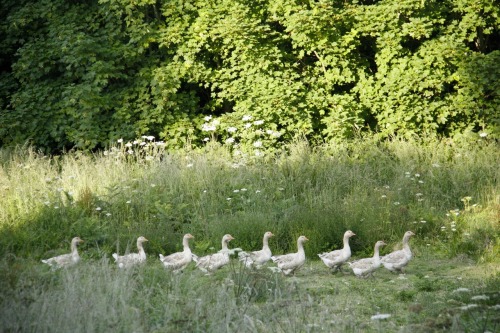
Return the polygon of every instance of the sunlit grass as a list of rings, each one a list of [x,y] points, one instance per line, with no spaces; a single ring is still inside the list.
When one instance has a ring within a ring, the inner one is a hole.
[[[2,331],[162,331],[237,332],[370,331],[445,331],[452,328],[473,331],[482,325],[493,332],[498,323],[498,276],[500,202],[499,179],[500,150],[495,142],[456,143],[441,141],[397,141],[382,143],[363,141],[311,148],[306,142],[297,142],[274,156],[246,158],[220,145],[210,144],[203,150],[165,153],[163,146],[146,137],[134,143],[119,142],[108,150],[91,155],[75,152],[56,157],[43,156],[28,148],[0,153],[0,247],[2,251],[2,280],[8,281],[1,289]],[[311,240],[304,246],[309,260],[297,277],[286,279],[269,271],[249,273],[234,263],[208,278],[193,269],[179,275],[168,275],[158,261],[158,253],[170,253],[180,250],[182,234],[189,232],[195,236],[193,251],[201,255],[219,248],[221,234],[230,233],[236,238],[231,244],[244,250],[260,248],[263,233],[269,230],[275,233],[269,244],[275,254],[294,251],[298,235],[305,234]],[[376,271],[375,279],[359,280],[348,274],[333,275],[317,259],[317,253],[341,247],[342,235],[349,228],[357,234],[351,241],[354,258],[371,256],[375,241],[384,239],[388,244],[382,255],[398,247],[406,229],[417,233],[411,242],[416,256],[404,280],[383,270]],[[143,270],[120,271],[106,261],[112,253],[133,250],[138,235],[146,235],[148,260]],[[52,272],[38,260],[69,251],[69,240],[76,235],[86,241],[79,248],[83,264],[65,271]],[[474,286],[469,298],[452,290]],[[86,311],[79,315],[70,304],[77,304]]]

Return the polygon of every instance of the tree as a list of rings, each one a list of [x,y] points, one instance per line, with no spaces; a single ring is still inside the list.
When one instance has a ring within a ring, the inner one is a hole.
[[[30,140],[34,145],[54,151],[71,148],[95,149],[119,138],[131,139],[146,134],[165,140],[170,148],[203,144],[207,128],[217,122],[217,130],[210,139],[223,141],[237,139],[242,144],[264,143],[264,149],[301,135],[317,141],[349,138],[357,131],[372,131],[381,137],[430,134],[451,135],[470,129],[499,135],[498,94],[500,9],[493,0],[429,1],[347,1],[256,0],[176,0],[166,1],[140,0],[20,1],[4,0],[1,13],[2,54],[0,136],[3,145],[18,144]],[[254,125],[249,119],[259,124],[255,132],[241,131],[237,137],[229,129]]]

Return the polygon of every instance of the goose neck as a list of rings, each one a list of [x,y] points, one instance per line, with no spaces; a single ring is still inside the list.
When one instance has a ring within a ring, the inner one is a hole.
[[[71,251],[73,254],[78,253],[77,247],[77,243],[76,242],[72,242],[71,245]]]
[[[345,235],[347,236],[344,236],[343,241],[343,245],[344,249],[350,249],[349,242],[349,236]]]
[[[304,250],[303,243],[301,240],[298,240],[297,243],[298,253],[304,254]]]
[[[267,249],[269,248],[268,241],[268,237],[264,236],[263,241],[263,249]]]
[[[187,238],[183,238],[183,246],[184,250],[190,249],[189,248],[189,240]]]

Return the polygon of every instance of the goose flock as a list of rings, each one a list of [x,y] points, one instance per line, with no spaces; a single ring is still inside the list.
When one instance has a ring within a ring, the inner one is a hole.
[[[189,233],[184,235],[182,241],[183,251],[165,256],[159,253],[160,260],[166,269],[176,273],[182,272],[193,260],[196,267],[208,275],[230,263],[230,255],[238,253],[239,260],[249,269],[260,269],[271,260],[277,267],[269,267],[274,271],[282,272],[286,276],[292,275],[303,266],[306,260],[304,245],[309,239],[302,235],[297,240],[297,252],[273,256],[269,244],[269,239],[275,235],[269,231],[264,234],[263,241],[263,246],[261,250],[247,252],[237,248],[229,249],[229,242],[236,239],[229,234],[223,235],[221,243],[221,251],[200,257],[192,253],[189,244],[189,240],[195,237]],[[343,249],[317,254],[326,266],[334,271],[341,270],[343,264],[347,263],[357,277],[364,278],[372,276],[374,271],[382,266],[392,272],[401,274],[412,258],[412,254],[409,243],[410,238],[415,235],[412,231],[407,231],[403,238],[403,248],[390,253],[384,256],[380,257],[380,248],[387,244],[382,241],[377,241],[374,247],[374,256],[353,261],[348,261],[351,257],[351,251],[348,240],[356,234],[347,229],[343,237]],[[111,254],[119,268],[126,269],[146,262],[146,254],[142,243],[149,241],[141,235],[137,240],[138,253],[131,253],[121,256],[116,253]],[[77,246],[84,241],[78,237],[74,237],[71,243],[71,253],[61,255],[41,261],[53,268],[61,268],[74,265],[80,261]]]

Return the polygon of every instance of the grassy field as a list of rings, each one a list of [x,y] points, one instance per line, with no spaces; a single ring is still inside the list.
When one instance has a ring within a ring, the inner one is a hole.
[[[310,260],[295,277],[286,278],[267,269],[249,272],[235,262],[209,277],[191,267],[182,274],[170,275],[156,258],[151,258],[144,267],[122,272],[106,260],[85,262],[70,269],[54,272],[33,261],[27,268],[26,262],[7,258],[2,264],[2,280],[10,282],[2,287],[1,321],[0,328],[2,332],[198,332],[434,332],[497,332],[500,326],[500,271],[497,264],[477,264],[464,258],[436,259],[432,251],[426,248],[418,252],[404,276],[396,275],[382,269],[376,272],[374,278],[358,279],[348,272],[332,274],[317,260]],[[391,317],[379,319],[373,316],[387,314]]]
[[[500,236],[500,150],[497,142],[479,139],[466,141],[396,141],[381,143],[362,141],[310,148],[305,142],[295,143],[279,154],[255,157],[250,154],[236,157],[224,148],[214,145],[202,150],[164,153],[161,146],[148,141],[130,148],[121,143],[95,155],[73,152],[57,157],[43,156],[28,148],[0,152],[0,281],[0,332],[76,332],[80,331],[153,332],[426,332],[431,331],[494,332],[500,328],[500,273],[499,262]],[[262,234],[269,229],[276,235],[269,243],[275,254],[295,251],[295,241],[301,233],[311,240],[306,244],[307,264],[295,277],[286,278],[267,269],[251,272],[243,269],[236,260],[212,276],[206,276],[191,267],[181,275],[171,275],[162,268],[158,253],[168,254],[180,250],[182,233],[194,234],[193,250],[198,254],[210,253],[219,247],[221,236],[229,232],[236,238],[230,246],[251,250],[261,247]],[[399,247],[403,233],[408,229],[417,233],[410,242],[416,256],[403,277],[381,269],[370,279],[356,279],[351,272],[332,274],[317,258],[318,253],[341,247],[342,235],[348,228],[356,233],[351,242],[354,258],[371,256],[375,241],[382,240],[389,244],[381,250],[383,255]],[[133,250],[138,235],[146,236],[148,260],[144,267],[121,272],[110,261],[111,252]],[[69,240],[78,235],[86,242],[79,248],[83,261],[76,267],[55,272],[41,264],[40,259],[69,251]]]

